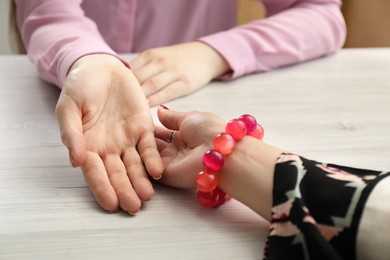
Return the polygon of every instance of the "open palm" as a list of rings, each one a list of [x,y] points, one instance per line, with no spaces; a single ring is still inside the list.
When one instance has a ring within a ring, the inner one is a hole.
[[[148,201],[153,194],[153,189],[148,177],[147,173],[156,178],[162,174],[162,162],[157,150],[153,134],[153,124],[148,105],[141,89],[133,74],[115,58],[105,55],[98,56],[93,55],[87,56],[78,64],[73,67],[66,80],[58,102],[56,112],[60,127],[62,140],[69,150],[73,166],[81,166],[86,180],[98,203],[105,209],[109,211],[115,211],[119,207],[130,213],[138,212],[142,201]]]

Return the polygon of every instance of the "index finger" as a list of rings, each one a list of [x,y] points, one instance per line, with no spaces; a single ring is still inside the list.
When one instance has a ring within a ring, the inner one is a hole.
[[[141,67],[145,66],[146,64],[150,62],[150,58],[143,52],[135,58],[130,62],[132,70],[136,70],[140,68]]]

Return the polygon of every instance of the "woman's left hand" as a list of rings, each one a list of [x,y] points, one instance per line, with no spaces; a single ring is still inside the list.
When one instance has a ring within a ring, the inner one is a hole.
[[[151,49],[142,53],[131,62],[132,70],[141,85],[148,100],[151,107],[191,93],[205,85],[214,79],[228,72],[230,69],[223,57],[207,44],[200,42],[191,42],[170,46]]]

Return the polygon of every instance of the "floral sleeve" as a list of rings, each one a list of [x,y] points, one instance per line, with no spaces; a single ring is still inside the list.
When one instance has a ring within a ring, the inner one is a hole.
[[[382,179],[390,175],[390,172],[383,172],[367,170],[322,163],[306,159],[291,153],[282,153],[275,165],[272,215],[269,236],[265,250],[265,259],[356,259],[356,242],[357,230],[364,206],[370,193],[375,185]]]

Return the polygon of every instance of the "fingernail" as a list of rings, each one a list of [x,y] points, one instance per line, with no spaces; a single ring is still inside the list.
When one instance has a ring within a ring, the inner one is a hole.
[[[169,110],[169,108],[162,104],[161,103],[160,107],[165,110]]]
[[[116,210],[112,211],[108,211],[108,213],[113,214],[118,213],[120,209],[118,207]]]
[[[158,180],[162,178],[162,175],[161,175],[157,177],[152,176],[154,177],[153,178],[154,180]]]
[[[128,215],[129,214],[133,216],[135,216],[139,211],[137,210],[136,212],[132,212],[128,211]]]

